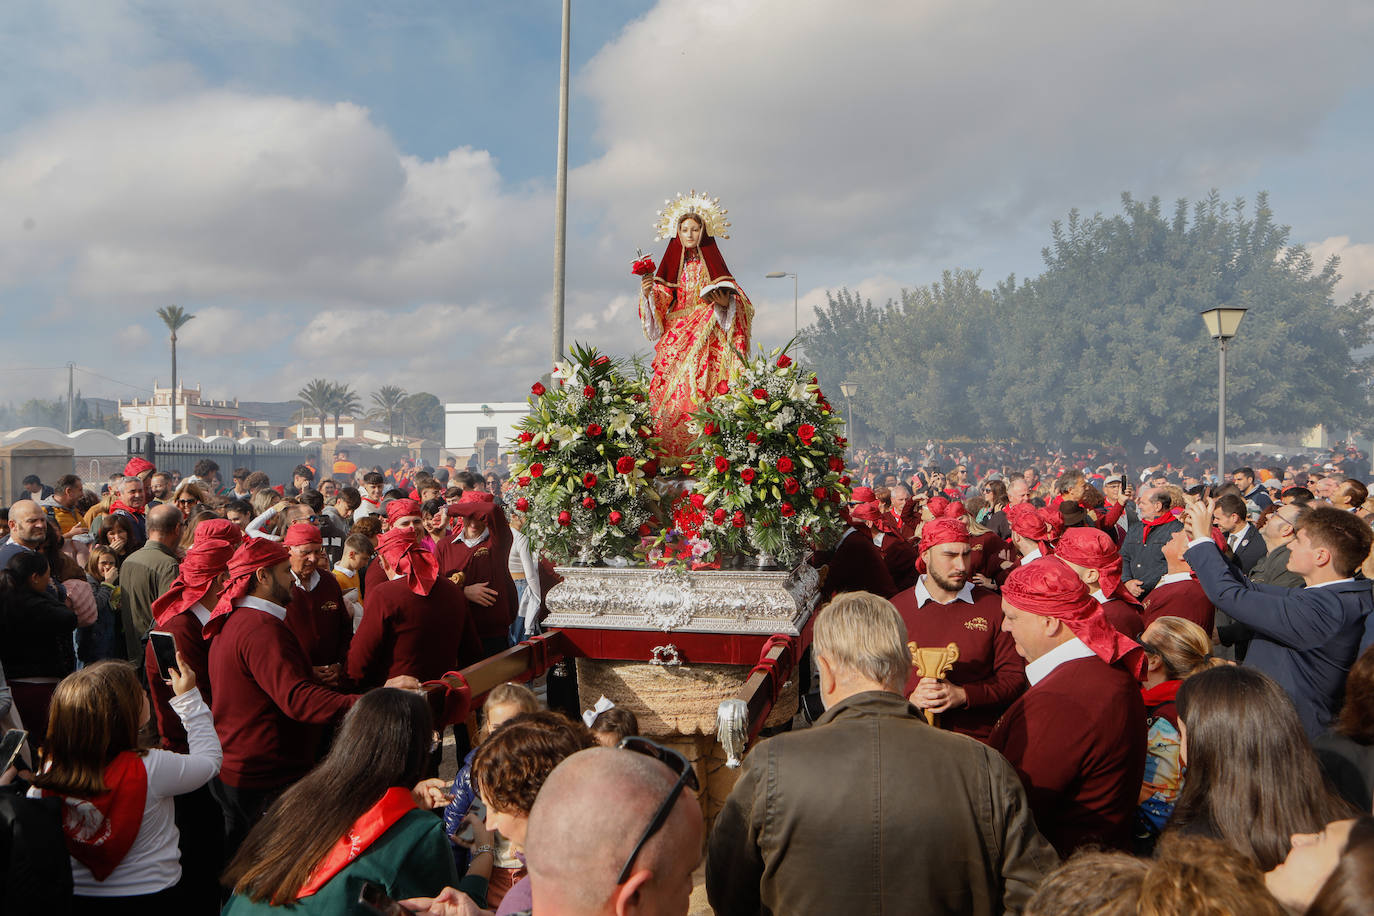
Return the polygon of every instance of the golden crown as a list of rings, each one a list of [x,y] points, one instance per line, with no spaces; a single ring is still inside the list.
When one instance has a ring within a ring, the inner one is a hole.
[[[721,207],[719,198],[712,198],[705,192],[699,193],[693,190],[688,194],[678,193],[675,199],[665,200],[664,209],[658,211],[659,220],[655,225],[658,240],[668,240],[676,236],[679,222],[685,215],[692,214],[699,216],[703,220],[706,233],[717,238],[729,238],[728,230],[731,224],[726,217],[729,211]]]

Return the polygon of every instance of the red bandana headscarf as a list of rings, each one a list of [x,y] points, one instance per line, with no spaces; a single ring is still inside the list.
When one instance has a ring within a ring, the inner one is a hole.
[[[1123,561],[1115,544],[1107,533],[1097,528],[1075,527],[1066,530],[1056,543],[1055,555],[1069,562],[1083,567],[1097,570],[1099,574],[1099,586],[1105,596],[1126,598],[1134,603],[1134,598],[1121,588]]]
[[[389,524],[394,525],[402,518],[421,515],[421,506],[417,500],[408,498],[398,498],[389,502],[386,509],[386,517]]]
[[[854,487],[849,501],[852,503],[862,503],[873,502],[876,498],[872,489],[864,486]]]
[[[932,514],[934,518],[943,518],[950,504],[948,498],[937,496],[929,499],[927,503],[927,507]]]
[[[849,511],[849,516],[852,521],[863,521],[876,523],[882,519],[882,513],[876,503],[866,502],[852,507]]]
[[[140,457],[134,457],[127,462],[123,472],[125,477],[135,477],[147,471],[155,470],[155,465]]]
[[[177,577],[167,591],[153,602],[152,611],[156,626],[161,628],[179,614],[188,610],[204,598],[215,578],[225,571],[234,552],[244,537],[236,525],[223,519],[210,519],[197,526],[194,542],[181,562]]]
[[[916,566],[918,572],[923,574],[927,571],[924,555],[928,550],[946,543],[971,543],[971,536],[966,525],[962,520],[954,518],[937,518],[926,523],[922,529]]]
[[[1066,564],[1052,558],[1041,558],[1013,570],[1001,588],[1004,600],[1020,611],[1063,621],[1073,634],[1100,658],[1110,664],[1119,663],[1138,679],[1143,677],[1146,664],[1145,652],[1140,645],[1115,629],[1104,616],[1098,603],[1088,592],[1086,587]]]
[[[210,633],[222,626],[225,617],[233,611],[234,601],[245,596],[252,590],[253,574],[260,569],[273,567],[281,563],[288,562],[290,555],[285,546],[268,538],[244,538],[230,559],[228,566],[228,580],[206,628]]]
[[[393,528],[380,536],[377,552],[391,568],[407,581],[409,589],[416,595],[429,595],[438,576],[438,566],[435,557],[418,544],[416,529],[411,528]]]
[[[301,521],[289,526],[282,540],[282,545],[286,547],[300,546],[310,544],[322,544],[323,540],[321,530],[312,523]]]
[[[1023,537],[1040,543],[1042,552],[1048,554],[1052,544],[1063,530],[1062,519],[1056,510],[1039,510],[1029,503],[1021,503],[1006,509],[1008,520],[1013,532]]]

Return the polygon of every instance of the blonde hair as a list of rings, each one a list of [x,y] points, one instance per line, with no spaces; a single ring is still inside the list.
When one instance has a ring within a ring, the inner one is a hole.
[[[1170,680],[1182,679],[1212,667],[1225,664],[1225,660],[1214,657],[1211,653],[1212,647],[1210,637],[1198,624],[1177,616],[1160,616],[1145,629],[1150,630],[1150,639],[1146,641],[1142,638],[1142,644],[1149,654],[1159,657],[1163,662],[1166,675]]]
[[[489,692],[483,704],[483,720],[478,740],[484,739],[492,731],[489,720],[489,711],[496,706],[515,706],[521,714],[537,712],[541,708],[536,694],[526,686],[512,682],[507,682],[498,685]]]
[[[823,655],[837,668],[879,683],[888,689],[902,692],[910,675],[911,663],[906,626],[893,605],[884,598],[868,592],[852,592],[839,595],[817,615],[814,627],[813,646],[817,656]]]

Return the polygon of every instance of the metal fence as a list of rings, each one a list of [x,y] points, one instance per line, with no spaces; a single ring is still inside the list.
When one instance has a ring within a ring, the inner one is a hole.
[[[221,441],[206,442],[181,439],[168,443],[155,434],[142,433],[127,438],[127,457],[140,456],[156,465],[159,470],[175,470],[186,476],[192,474],[195,464],[202,459],[211,459],[219,465],[221,479],[227,484],[234,469],[243,466],[252,471],[263,471],[276,483],[290,483],[292,470],[299,464],[307,463],[318,468],[320,451],[319,443],[288,443]]]

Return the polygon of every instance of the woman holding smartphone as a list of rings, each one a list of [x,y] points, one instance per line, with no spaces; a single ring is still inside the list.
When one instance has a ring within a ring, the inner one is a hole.
[[[132,667],[123,661],[103,660],[65,677],[53,694],[48,721],[45,770],[35,778],[31,796],[61,796],[66,806],[63,826],[72,860],[75,914],[104,914],[180,912],[178,831],[174,821],[174,797],[205,785],[219,770],[222,754],[209,710],[197,690],[193,673],[177,653],[178,667],[169,669],[175,696],[172,703],[188,734],[189,754],[140,747],[138,734],[149,718],[149,705]]]

